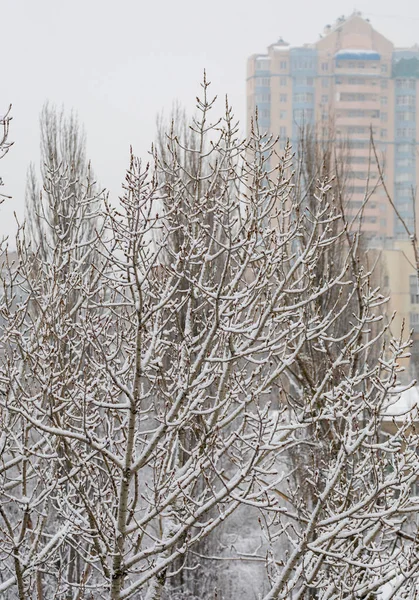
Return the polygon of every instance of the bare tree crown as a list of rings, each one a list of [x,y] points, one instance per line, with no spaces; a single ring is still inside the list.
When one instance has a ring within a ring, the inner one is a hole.
[[[132,156],[120,205],[114,206],[88,186],[74,188],[73,168],[84,159],[70,130],[63,138],[71,163],[55,159],[45,166],[44,192],[49,201],[36,209],[46,250],[34,249],[20,236],[18,264],[3,273],[0,383],[0,593],[6,598],[146,598],[152,600],[167,597],[179,571],[201,567],[202,541],[227,530],[237,514],[251,521],[256,544],[245,556],[233,548],[220,550],[219,560],[253,562],[259,567],[260,595],[264,600],[292,598],[371,598],[389,581],[406,597],[416,585],[418,561],[414,529],[419,502],[411,492],[419,468],[413,414],[394,424],[393,433],[385,434],[382,426],[394,397],[400,360],[410,345],[402,339],[388,341],[381,313],[384,299],[359,259],[357,239],[348,237],[330,177],[317,179],[309,205],[295,183],[291,146],[277,156],[275,139],[264,139],[255,123],[249,139],[239,140],[238,126],[228,103],[222,119],[211,120],[215,105],[205,79],[189,135],[180,136],[175,125],[155,148],[151,166]],[[43,141],[55,149],[55,125]],[[101,227],[87,228],[94,215]]]

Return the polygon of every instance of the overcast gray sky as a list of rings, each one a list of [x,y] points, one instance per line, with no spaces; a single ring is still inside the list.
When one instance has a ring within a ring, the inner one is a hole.
[[[159,0],[0,0],[1,38],[1,94],[0,113],[12,102],[13,114],[10,137],[16,143],[1,163],[0,171],[5,183],[4,191],[14,197],[1,206],[0,234],[14,232],[13,211],[23,217],[23,199],[27,167],[30,161],[39,162],[39,142],[38,119],[43,103],[47,100],[77,111],[87,133],[87,151],[99,180],[115,198],[120,192],[131,144],[136,154],[146,157],[154,135],[156,113],[164,109],[167,113],[177,99],[192,113],[204,67],[212,83],[213,92],[222,98],[227,93],[237,115],[243,123],[245,112],[245,76],[247,55],[266,51],[266,46],[282,36],[293,45],[316,41],[327,23],[332,23],[340,15],[350,15],[356,8],[371,20],[373,26],[399,46],[407,46],[419,41],[419,2],[415,0],[366,0],[355,6],[351,0]]]

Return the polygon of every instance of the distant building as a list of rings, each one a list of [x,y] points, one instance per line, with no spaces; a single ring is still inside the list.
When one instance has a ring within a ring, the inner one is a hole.
[[[374,161],[370,161],[370,128],[372,128],[377,149],[384,159],[386,184],[400,213],[409,227],[413,228],[412,192],[415,188],[419,162],[419,130],[416,116],[419,112],[419,47],[395,48],[392,42],[373,29],[370,23],[357,12],[347,18],[340,17],[334,25],[325,27],[323,36],[315,43],[297,47],[291,46],[281,38],[278,42],[270,45],[266,54],[255,54],[248,59],[247,86],[247,102],[248,128],[257,107],[260,129],[279,136],[282,145],[288,137],[297,150],[303,124],[315,128],[319,139],[350,140],[349,168],[351,176],[349,214],[356,214],[364,198],[366,181],[370,169],[370,182],[378,181],[377,168]],[[371,238],[404,238],[406,232],[388,202],[383,189],[377,189],[367,205],[362,229]]]
[[[382,283],[384,294],[390,293],[390,299],[387,309],[387,313],[390,318],[395,312],[390,331],[394,337],[399,337],[403,324],[405,341],[409,336],[411,330],[412,332],[413,345],[410,351],[412,355],[410,361],[401,361],[411,368],[406,374],[406,378],[402,377],[406,382],[411,377],[419,378],[419,295],[418,276],[415,265],[415,259],[411,240],[399,240],[387,238],[379,251],[383,259],[381,263],[385,274]]]

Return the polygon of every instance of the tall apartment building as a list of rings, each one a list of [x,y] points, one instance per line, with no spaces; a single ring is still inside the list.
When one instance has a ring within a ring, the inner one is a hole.
[[[416,187],[416,175],[419,171],[419,125],[416,116],[419,112],[419,46],[408,48],[395,48],[391,42],[373,28],[369,21],[356,12],[347,18],[341,17],[333,26],[327,25],[322,36],[317,42],[299,47],[291,46],[282,40],[269,46],[266,54],[255,54],[248,59],[247,86],[247,103],[248,127],[257,107],[259,128],[280,137],[282,144],[288,137],[296,150],[300,138],[302,125],[314,127],[318,137],[350,141],[348,163],[351,179],[351,195],[348,210],[354,214],[358,211],[364,197],[369,170],[371,183],[378,178],[376,164],[370,162],[370,128],[372,128],[377,149],[384,160],[386,184],[400,213],[409,226],[413,225],[412,189]],[[383,189],[377,189],[367,205],[363,225],[365,233],[374,238],[402,238],[406,233],[387,200]]]

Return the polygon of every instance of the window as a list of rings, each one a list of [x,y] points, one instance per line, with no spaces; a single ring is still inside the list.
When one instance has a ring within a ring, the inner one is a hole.
[[[300,59],[295,59],[293,62],[294,69],[312,69],[313,67],[313,60],[308,58],[298,58]]]
[[[388,81],[386,79],[382,79],[381,82],[381,89],[386,89],[388,86]]]
[[[312,77],[308,77],[302,76],[304,77],[298,76],[300,77],[295,77],[294,80],[295,84],[299,86],[313,86],[314,82],[314,78]]]
[[[369,128],[356,126],[350,126],[347,128],[347,132],[350,134],[364,134],[369,132]]]
[[[352,177],[355,178],[367,181],[368,180],[372,181],[378,178],[378,173],[374,172],[362,171],[353,171],[352,173]]]
[[[382,106],[386,106],[388,102],[388,98],[386,96],[382,96],[381,99],[381,104]]]
[[[357,140],[350,140],[349,143],[349,147],[352,149],[365,149],[369,147],[369,142],[365,141]]]
[[[387,121],[387,113],[385,112],[381,112],[380,117],[380,119],[382,123],[386,123]]]
[[[401,223],[396,222],[396,236],[399,237],[404,237],[405,235],[405,231]],[[404,218],[407,227],[409,228],[413,228],[413,219],[411,218]]]
[[[396,105],[399,106],[410,106],[414,107],[416,102],[416,99],[414,95],[399,95],[397,96],[396,97]]]
[[[338,117],[359,118],[378,118],[380,114],[378,110],[369,110],[353,109],[349,109],[337,114]]]
[[[255,97],[255,102],[258,103],[269,103],[271,99],[270,94],[268,93],[263,93],[261,94],[256,94]]]
[[[414,90],[416,87],[416,81],[413,79],[396,79],[395,86],[396,84],[396,88],[403,89],[410,89]]]
[[[402,214],[407,214],[405,213],[411,214],[412,210],[412,202],[408,200],[404,202],[400,202],[399,199],[396,202],[396,206],[398,211]]]
[[[348,77],[347,79],[340,81],[340,83],[344,83],[350,85],[355,85],[359,86],[368,85],[375,85],[375,80],[373,79],[368,79],[364,77]]]
[[[323,72],[327,72],[328,70],[328,66],[329,66],[327,62],[323,62],[321,65],[321,69]]]
[[[323,78],[322,81],[322,87],[324,88],[328,88],[329,86],[329,79],[327,78]]]
[[[280,68],[281,70],[285,70],[287,67],[287,62],[285,61],[280,61]]]
[[[285,77],[280,77],[280,86],[286,86],[287,84],[287,78]]]
[[[294,102],[299,103],[312,103],[313,101],[313,94],[311,93],[296,93],[293,98]]]
[[[312,120],[313,116],[313,110],[311,109],[295,109],[293,112],[293,116],[296,121],[300,122],[306,120]]]
[[[380,135],[381,139],[383,139],[387,138],[387,134],[388,135],[387,129],[381,129],[380,131]]]
[[[415,138],[416,132],[414,128],[397,128],[396,133],[396,137],[407,138]]]
[[[282,120],[286,119],[287,117],[287,111],[283,110],[281,110],[279,114],[279,118]]]
[[[410,327],[416,331],[418,330],[419,326],[419,313],[410,313]]]
[[[282,103],[286,103],[287,101],[287,94],[280,94],[280,102]]]
[[[404,196],[408,196],[411,190],[411,183],[407,182],[396,182],[395,185],[396,193],[399,198],[402,194]]]
[[[366,164],[369,160],[369,158],[365,156],[349,156],[348,158],[348,162],[352,164]]]
[[[265,87],[269,87],[270,85],[270,78],[266,77],[256,77],[256,86],[261,87],[259,86]]]
[[[363,171],[358,171],[354,170],[350,172],[350,175],[351,177],[356,179],[367,180],[368,176],[368,173]]]
[[[287,131],[285,126],[281,126],[279,132],[280,137],[282,138],[286,138],[287,136]]]
[[[396,153],[401,153],[408,154],[412,155],[414,152],[414,146],[413,148],[412,144],[397,144],[396,147]]]
[[[414,161],[413,157],[407,157],[403,158],[396,158],[396,167],[401,168],[409,168],[414,166]]]
[[[321,100],[322,104],[326,104],[328,103],[328,99],[329,99],[328,95],[322,95]]]
[[[381,64],[381,73],[386,73],[387,71],[387,65],[385,64]]]
[[[348,202],[348,207],[352,209],[357,209],[361,208],[364,202],[361,200],[356,201],[352,200]],[[363,192],[365,189],[366,188],[362,188]]]
[[[343,93],[338,93],[338,100],[348,102],[358,102],[373,101],[373,102],[377,101],[377,95],[375,94],[350,93],[341,92]]]
[[[399,121],[415,121],[415,117],[416,117],[415,111],[402,111],[396,113],[396,119]]]
[[[255,66],[256,71],[269,71],[270,67],[270,61],[269,59],[263,60],[259,60],[261,59],[257,60],[256,59]]]
[[[395,175],[395,183],[406,182],[407,182],[411,181],[412,177],[410,173],[399,173]]]

